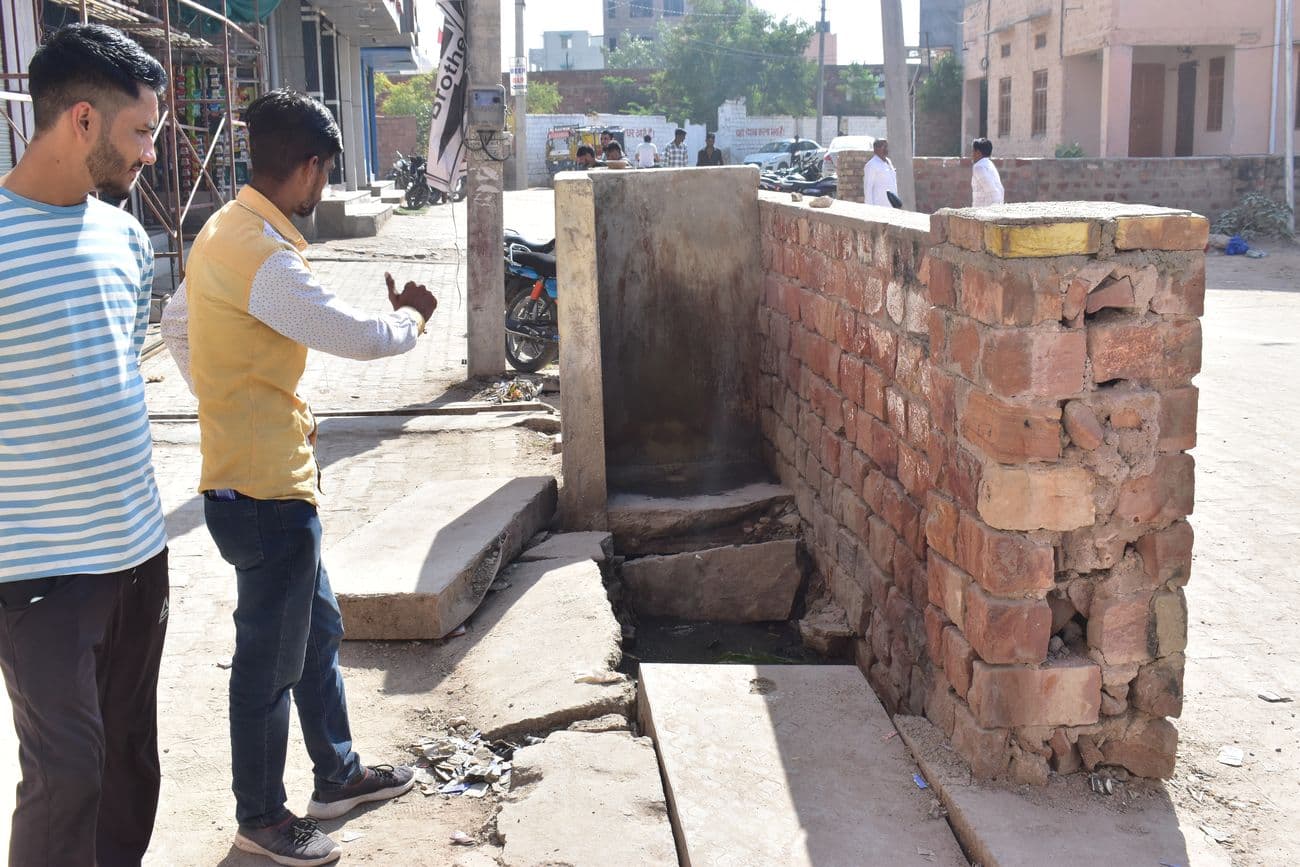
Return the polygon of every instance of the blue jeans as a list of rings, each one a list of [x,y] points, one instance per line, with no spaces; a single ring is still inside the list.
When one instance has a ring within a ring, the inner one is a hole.
[[[297,708],[305,745],[312,760],[317,791],[343,786],[362,771],[359,756],[354,752],[338,655],[344,625],[321,560],[321,526],[315,505],[299,500],[259,500],[242,497],[227,501],[205,499],[205,522],[223,558],[236,568],[239,595],[235,612],[236,642],[230,677],[229,708],[233,777],[237,821],[249,826],[268,825],[284,817],[286,797],[283,781],[289,726],[290,691]]]

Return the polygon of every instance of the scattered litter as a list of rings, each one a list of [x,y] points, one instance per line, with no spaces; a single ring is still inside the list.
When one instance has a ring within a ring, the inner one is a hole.
[[[1255,259],[1259,259],[1266,258],[1269,254],[1265,251],[1253,248],[1245,251],[1244,255],[1248,258]]]
[[[810,201],[809,206],[813,208],[823,209],[831,207],[834,200],[831,196],[821,196]]]
[[[946,808],[938,798],[932,798],[928,813],[928,817],[933,820],[941,820],[947,818],[948,812]]]
[[[585,684],[606,685],[620,683],[626,681],[626,676],[622,673],[610,670],[596,671],[582,672],[576,675],[574,681],[576,683]]]
[[[422,739],[413,749],[421,758],[416,765],[416,778],[424,795],[439,794],[453,796],[464,794],[473,797],[481,797],[490,789],[499,794],[505,794],[510,788],[513,752],[518,746],[507,741],[485,742],[477,730],[465,738],[455,733],[453,724],[446,735]],[[458,717],[451,721],[463,727],[469,724],[464,717]]]
[[[228,670],[232,668],[233,662],[231,659],[226,661],[219,661],[215,664],[219,669]]]
[[[163,382],[165,380],[165,376],[160,374],[152,374],[146,377],[146,382],[151,384]]]
[[[1284,703],[1293,702],[1292,698],[1288,696],[1284,696],[1272,691],[1265,691],[1258,694],[1258,698],[1270,703]]]
[[[1089,775],[1089,783],[1090,787],[1094,793],[1101,795],[1109,796],[1114,794],[1116,790],[1116,781],[1112,777],[1098,773],[1094,773]]]
[[[466,634],[467,629],[463,623],[445,636],[445,638],[451,638],[460,637]]]
[[[1241,767],[1244,760],[1244,752],[1241,748],[1235,747],[1223,747],[1218,756],[1218,762],[1225,765],[1233,767]]]
[[[339,836],[342,843],[349,843],[361,839],[365,834],[353,831],[345,831]]]
[[[1203,832],[1215,842],[1221,844],[1231,841],[1231,834],[1228,833],[1209,825],[1201,825],[1200,827]]]
[[[473,798],[482,798],[487,792],[490,785],[486,782],[477,782],[471,784],[464,790],[463,794],[468,797]]]
[[[525,402],[534,401],[541,392],[542,384],[521,378],[499,381],[478,395],[479,399],[499,404],[514,402]]]
[[[920,773],[914,773],[911,777],[918,788],[923,790],[929,788],[929,785]]]
[[[447,726],[450,728],[458,728],[469,724],[468,718],[462,715],[450,718],[447,722]]]
[[[928,860],[933,860],[934,854],[931,850],[922,849],[918,847],[916,850],[917,855]]]
[[[894,731],[889,733],[880,739],[882,743],[883,742],[888,741],[898,736],[898,731]]]
[[[477,841],[472,837],[463,831],[457,830],[451,834],[450,841],[453,845],[464,846],[473,846],[477,845]]]

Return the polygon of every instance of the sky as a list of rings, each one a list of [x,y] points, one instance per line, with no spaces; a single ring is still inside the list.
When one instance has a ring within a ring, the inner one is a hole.
[[[879,0],[826,0],[827,14],[831,32],[838,35],[838,63],[879,63],[883,61]],[[526,49],[542,47],[542,32],[549,30],[586,30],[593,34],[601,34],[603,30],[603,0],[526,0],[525,17]],[[754,0],[754,5],[778,17],[801,18],[812,23],[819,17],[821,0]],[[515,34],[515,0],[502,0],[502,27],[503,67],[508,66],[508,58],[514,56]],[[904,30],[908,44],[915,44],[919,27],[919,0],[903,0]]]

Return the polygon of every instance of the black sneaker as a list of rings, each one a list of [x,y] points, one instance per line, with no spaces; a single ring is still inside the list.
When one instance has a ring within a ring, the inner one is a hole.
[[[240,826],[235,837],[235,847],[243,851],[268,857],[277,864],[293,867],[310,867],[332,863],[340,858],[341,850],[338,844],[319,830],[316,820],[311,818],[299,818],[290,814],[286,819],[274,825],[257,828]]]
[[[354,782],[335,790],[322,793],[318,790],[313,792],[307,811],[310,816],[320,819],[336,819],[360,804],[394,798],[410,790],[414,783],[414,772],[409,766],[394,767],[390,765],[367,766],[362,776]]]

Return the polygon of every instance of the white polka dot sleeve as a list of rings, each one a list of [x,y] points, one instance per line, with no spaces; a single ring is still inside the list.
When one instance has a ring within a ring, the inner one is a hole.
[[[369,360],[400,354],[412,349],[423,325],[419,312],[406,308],[373,317],[343,302],[319,282],[295,252],[283,250],[271,255],[255,274],[251,288],[248,312],[281,334],[312,349],[355,360]]]
[[[190,391],[194,391],[191,371],[188,332],[188,313],[186,285],[183,280],[164,309],[161,321],[161,335],[165,345],[175,362]]]

